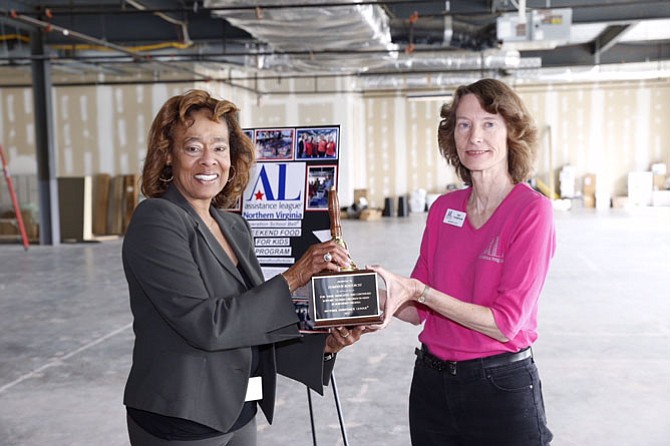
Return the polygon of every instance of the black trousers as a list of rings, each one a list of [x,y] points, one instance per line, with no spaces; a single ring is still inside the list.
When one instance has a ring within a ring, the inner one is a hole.
[[[411,387],[409,407],[411,440],[413,446],[544,446],[549,444],[553,437],[547,426],[540,379],[533,358],[529,357],[520,361],[494,367],[486,367],[476,361],[455,364],[453,368],[437,367],[435,363],[417,358]]]
[[[133,446],[256,446],[257,442],[257,431],[255,418],[241,428],[233,432],[216,437],[201,440],[185,441],[179,441],[165,440],[151,435],[134,422],[131,417],[127,416],[127,420],[130,443]]]

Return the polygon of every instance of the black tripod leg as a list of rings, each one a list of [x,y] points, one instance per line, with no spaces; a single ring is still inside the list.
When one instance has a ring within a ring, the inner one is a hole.
[[[314,419],[313,409],[312,404],[311,391],[309,387],[306,387],[307,393],[310,420],[312,435],[313,442],[313,446],[317,446],[316,434],[315,430]]]
[[[346,430],[342,414],[342,411],[340,403],[338,391],[335,378],[334,373],[331,372],[331,381],[333,389],[335,403],[336,403],[337,412],[341,430],[344,446],[349,446]]]

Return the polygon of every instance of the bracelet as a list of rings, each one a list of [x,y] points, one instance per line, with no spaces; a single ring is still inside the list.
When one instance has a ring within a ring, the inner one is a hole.
[[[426,298],[428,293],[431,289],[428,285],[424,285],[424,288],[422,292],[417,299],[417,302],[423,304],[425,304]]]
[[[331,360],[335,358],[336,354],[337,353],[324,353],[324,362],[326,362]]]

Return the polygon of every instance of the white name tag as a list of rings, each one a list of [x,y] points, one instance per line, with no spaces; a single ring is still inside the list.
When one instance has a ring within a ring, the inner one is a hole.
[[[262,379],[259,375],[259,377],[252,377],[249,379],[249,383],[245,397],[245,401],[256,401],[262,399]]]
[[[443,222],[457,227],[462,227],[465,220],[466,214],[467,213],[451,209],[448,209],[445,215]]]

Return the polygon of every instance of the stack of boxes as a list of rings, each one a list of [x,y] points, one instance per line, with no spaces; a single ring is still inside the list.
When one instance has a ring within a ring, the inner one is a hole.
[[[583,176],[582,186],[583,202],[585,208],[596,208],[596,175],[592,173],[588,173]]]

